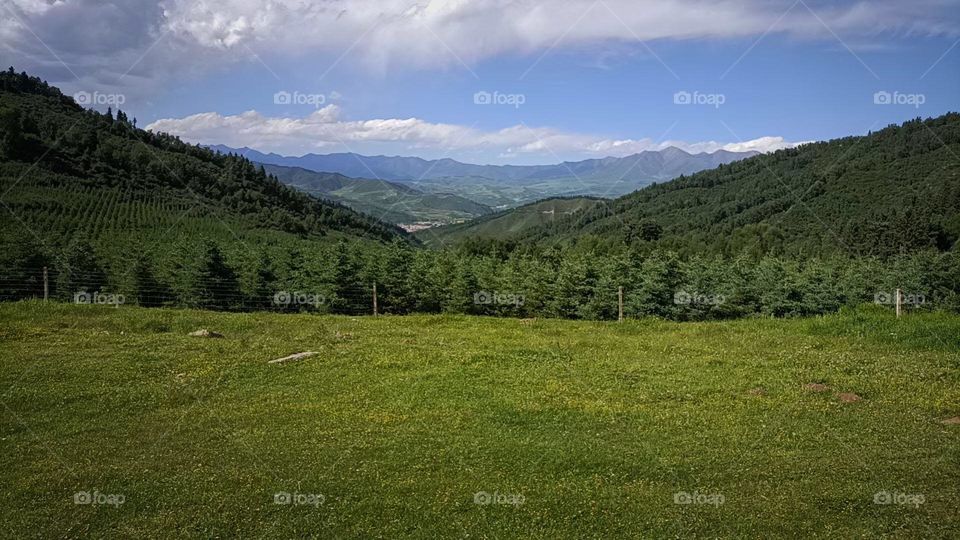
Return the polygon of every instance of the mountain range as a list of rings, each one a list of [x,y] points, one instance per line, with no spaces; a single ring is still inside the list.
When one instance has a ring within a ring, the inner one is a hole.
[[[506,208],[546,198],[561,196],[587,196],[614,197],[626,194],[656,182],[664,181],[754,156],[758,152],[732,152],[721,150],[711,153],[692,154],[674,147],[656,151],[646,151],[624,157],[610,157],[547,165],[483,165],[463,163],[452,159],[427,160],[416,157],[384,156],[367,156],[351,153],[317,154],[312,153],[295,157],[263,152],[248,148],[234,148],[214,144],[208,148],[225,153],[236,153],[258,163],[301,168],[318,172],[338,173],[350,177],[373,178],[407,184],[422,191],[434,193],[451,193],[494,208]]]

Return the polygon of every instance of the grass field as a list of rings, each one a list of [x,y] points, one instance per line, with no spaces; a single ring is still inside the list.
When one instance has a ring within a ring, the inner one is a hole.
[[[358,318],[331,316],[215,313],[195,311],[24,303],[0,305],[2,537],[241,537],[603,538],[720,537],[943,538],[960,536],[960,426],[941,422],[960,415],[960,317],[936,314],[912,315],[898,321],[886,310],[869,308],[818,319],[683,323],[648,320],[620,324],[441,316]],[[267,364],[271,359],[309,349],[321,354],[295,363]],[[199,327],[225,334],[222,340],[187,336]],[[845,404],[838,393],[856,393],[862,400]],[[804,386],[822,382],[830,389],[815,393]],[[92,494],[93,504],[76,504],[84,491]]]

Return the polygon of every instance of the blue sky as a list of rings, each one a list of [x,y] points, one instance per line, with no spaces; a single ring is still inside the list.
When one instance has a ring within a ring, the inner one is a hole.
[[[4,61],[43,75],[69,92],[123,96],[123,107],[153,129],[168,130],[190,141],[245,146],[287,154],[348,151],[452,158],[482,163],[543,163],[629,153],[675,145],[690,151],[777,149],[794,143],[857,134],[915,117],[960,110],[960,52],[956,2],[919,1],[911,7],[888,2],[749,2],[716,4],[716,11],[703,15],[702,4],[679,0],[656,2],[564,2],[554,9],[538,2],[426,2],[426,8],[384,0],[375,14],[326,7],[297,13],[295,3],[266,12],[255,3],[153,2],[141,10],[118,8],[97,15],[142,28],[143,39],[135,39],[106,23],[79,47],[62,32],[63,18],[93,16],[86,11],[60,13],[22,1],[0,36],[20,36],[20,44],[3,43]],[[274,94],[286,90],[302,104],[276,104]],[[475,104],[476,92],[488,92],[501,104]],[[676,92],[687,92],[696,104],[675,103]],[[875,103],[876,92],[888,92],[894,104]]]

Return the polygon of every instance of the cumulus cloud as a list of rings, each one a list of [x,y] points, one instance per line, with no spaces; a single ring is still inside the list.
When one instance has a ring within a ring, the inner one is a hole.
[[[472,156],[499,156],[503,161],[556,162],[562,159],[614,156],[620,157],[647,150],[658,150],[673,146],[692,153],[722,150],[767,152],[796,145],[779,137],[765,137],[745,142],[727,143],[713,142],[655,141],[651,139],[611,139],[593,135],[563,132],[552,128],[517,125],[494,131],[484,131],[460,125],[427,122],[419,118],[351,120],[342,118],[342,112],[338,105],[329,105],[301,118],[268,117],[254,110],[235,115],[222,115],[213,111],[180,118],[161,119],[149,125],[147,129],[171,133],[191,142],[206,144],[223,144],[233,147],[250,147],[261,151],[292,155],[314,152],[322,153],[351,151],[364,154],[385,153],[433,156],[453,156],[470,161]]]
[[[213,69],[235,62],[256,62],[255,53],[286,55],[326,55],[332,59],[349,50],[355,62],[376,70],[468,65],[506,53],[538,55],[550,50],[600,43],[630,43],[662,39],[700,39],[759,36],[768,32],[835,41],[835,34],[853,41],[886,32],[956,36],[960,27],[955,3],[942,0],[881,0],[862,2],[751,0],[704,2],[700,0],[427,0],[322,0],[126,0],[117,3],[94,0],[5,0],[0,3],[0,51],[27,69],[39,69],[56,83],[78,78],[89,83],[114,85],[167,84],[186,74]]]

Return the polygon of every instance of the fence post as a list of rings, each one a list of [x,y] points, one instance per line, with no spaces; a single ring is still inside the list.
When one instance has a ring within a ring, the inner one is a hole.
[[[895,302],[896,308],[896,317],[899,318],[901,317],[901,289],[897,288],[899,289],[896,289],[896,298]]]
[[[48,269],[45,265],[43,268],[43,288],[44,294],[43,298],[45,303],[48,299],[49,294],[48,273]]]
[[[624,318],[624,313],[623,292],[623,288],[621,285],[618,289],[618,322],[623,322]]]
[[[376,316],[378,315],[377,292],[377,287],[376,282],[373,282],[373,315]]]

